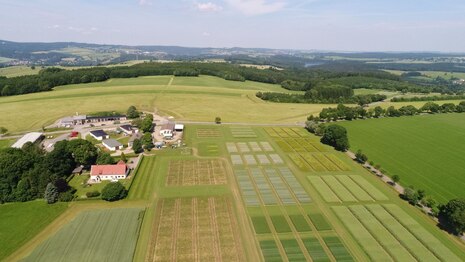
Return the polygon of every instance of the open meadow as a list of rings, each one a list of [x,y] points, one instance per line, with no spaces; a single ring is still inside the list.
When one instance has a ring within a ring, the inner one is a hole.
[[[9,123],[4,125],[12,132],[38,130],[44,125],[51,124],[61,117],[70,115],[112,110],[123,112],[131,105],[135,105],[138,109],[157,112],[162,114],[174,116],[178,120],[203,121],[213,121],[216,116],[220,116],[224,122],[287,123],[303,122],[310,113],[317,113],[329,105],[271,103],[263,101],[255,97],[256,91],[273,91],[288,92],[277,85],[266,84],[248,81],[244,82],[236,82],[208,76],[187,77],[155,76],[124,79],[111,79],[105,82],[57,87],[54,91],[0,98],[0,123]]]
[[[444,203],[453,198],[465,197],[465,172],[463,168],[463,153],[465,149],[465,144],[461,142],[465,133],[465,114],[454,114],[427,115],[408,117],[377,119],[347,122],[340,123],[347,128],[352,151],[362,149],[369,159],[380,165],[390,175],[398,175],[401,179],[400,183],[405,186],[413,185],[416,189],[423,189],[438,201]]]
[[[67,203],[58,203],[54,205],[48,205],[43,201],[38,200],[24,203],[11,203],[0,205],[0,260],[2,261],[9,255],[41,231],[67,209]]]

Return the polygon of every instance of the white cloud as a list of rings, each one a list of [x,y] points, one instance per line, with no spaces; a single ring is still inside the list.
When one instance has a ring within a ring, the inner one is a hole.
[[[200,11],[207,12],[217,12],[222,10],[223,9],[222,7],[211,2],[206,2],[208,3],[196,3],[196,9]]]
[[[281,0],[271,2],[267,0],[225,0],[230,6],[246,15],[258,15],[276,12],[282,9],[286,6],[285,2]]]
[[[149,0],[139,0],[139,5],[152,5],[152,2]]]

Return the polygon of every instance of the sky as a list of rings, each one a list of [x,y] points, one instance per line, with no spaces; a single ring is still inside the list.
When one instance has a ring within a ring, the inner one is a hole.
[[[173,45],[195,47],[246,47],[313,50],[352,51],[424,51],[465,52],[465,0],[459,0],[105,0],[0,0],[0,39],[25,42],[62,42],[69,41],[105,44],[149,45]]]

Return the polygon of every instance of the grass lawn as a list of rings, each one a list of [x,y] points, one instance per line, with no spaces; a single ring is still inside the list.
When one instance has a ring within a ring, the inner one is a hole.
[[[2,139],[4,140],[0,140],[0,149],[9,147],[17,140],[13,139]]]
[[[22,203],[11,203],[0,205],[0,260],[5,259],[10,254],[37,234],[50,223],[66,210],[68,203],[56,203],[52,205],[48,205],[43,201],[39,200]]]
[[[76,175],[70,180],[69,185],[77,190],[78,191],[74,194],[79,198],[87,198],[86,195],[87,192],[98,191],[101,193],[102,189],[111,181],[103,181],[100,183],[89,185],[85,185],[88,180],[90,176],[88,175]],[[129,187],[130,181],[129,179],[121,179],[123,180],[118,180],[127,188]]]
[[[461,142],[465,133],[465,114],[442,114],[440,115],[429,115],[409,117],[391,118],[346,122],[340,123],[348,129],[349,139],[353,151],[360,149],[373,161],[387,171],[389,175],[397,174],[401,178],[400,183],[405,186],[413,185],[416,189],[423,189],[437,200],[443,203],[453,198],[460,197],[465,197],[465,172],[463,168],[463,153],[465,149],[465,144]]]

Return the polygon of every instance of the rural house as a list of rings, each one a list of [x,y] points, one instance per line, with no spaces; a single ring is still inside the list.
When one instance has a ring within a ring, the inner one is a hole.
[[[105,139],[109,139],[109,135],[105,132],[102,130],[92,130],[94,131],[90,131],[90,135],[94,138],[100,141],[104,140]]]
[[[138,133],[139,130],[138,129],[133,127],[130,125],[122,125],[119,127],[126,135],[130,135]]]
[[[170,122],[170,123],[165,124],[161,126],[160,135],[164,137],[165,138],[172,138],[174,134],[173,133],[175,129],[175,124]]]
[[[112,151],[120,150],[123,149],[123,144],[122,144],[116,140],[112,139],[106,139],[108,140],[103,140],[102,144],[109,150]]]
[[[116,181],[122,179],[126,179],[129,172],[129,168],[127,166],[124,162],[120,160],[117,164],[113,165],[92,165],[91,167],[90,178],[90,183],[98,183],[104,180]]]

